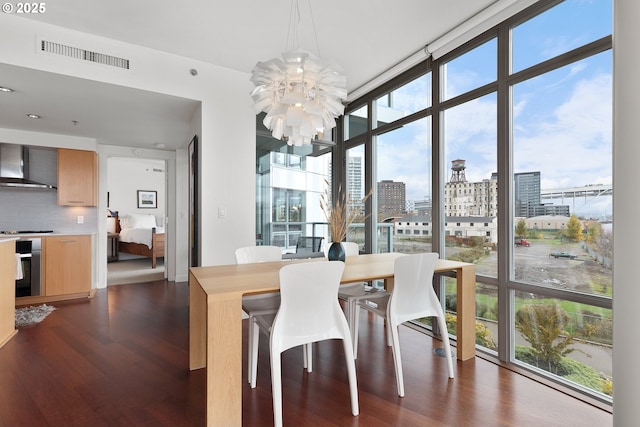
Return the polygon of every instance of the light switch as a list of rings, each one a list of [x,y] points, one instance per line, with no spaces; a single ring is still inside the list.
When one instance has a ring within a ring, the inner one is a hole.
[[[218,218],[221,219],[225,219],[226,217],[226,209],[224,208],[218,208]]]

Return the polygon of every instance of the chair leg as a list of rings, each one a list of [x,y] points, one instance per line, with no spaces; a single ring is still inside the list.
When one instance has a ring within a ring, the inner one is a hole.
[[[351,330],[351,322],[350,324],[351,318],[351,311],[352,313],[351,306],[351,299],[352,298],[348,297],[344,301],[344,308],[343,310],[348,323]]]
[[[347,365],[349,385],[352,410],[352,414],[356,417],[359,413],[358,395],[356,373],[355,362],[355,358],[353,357],[352,344],[348,339],[343,339],[343,349],[344,347],[346,365]]]
[[[352,315],[353,323],[352,337],[353,345],[353,354],[354,360],[357,359],[358,345],[359,323],[360,306],[359,308],[356,302],[354,308]]]
[[[398,395],[403,398],[404,395],[404,389],[403,372],[401,356],[399,341],[399,334],[398,325],[392,324],[388,321],[387,327],[390,332],[392,344],[392,350],[395,368],[396,377],[397,383]]]
[[[451,350],[448,333],[446,323],[444,316],[437,316],[438,325],[440,330],[441,335],[445,352],[445,356],[447,364],[448,374],[449,378],[454,378],[453,362]]]
[[[312,347],[313,343],[308,343],[303,345],[303,367],[307,370],[308,374],[312,372],[313,358],[313,349]]]
[[[252,317],[250,320],[250,333],[249,342],[250,346],[249,361],[250,366],[249,371],[249,380],[251,388],[255,388],[257,379],[257,371],[258,355],[259,341],[260,329],[255,320],[256,319]]]
[[[252,378],[252,370],[253,368],[252,363],[253,331],[254,324],[253,323],[253,318],[249,316],[248,323],[248,346],[247,369],[248,383],[251,384]]]
[[[349,304],[349,315],[348,320],[351,339],[353,346],[353,353],[355,359],[357,352],[357,345],[356,332],[355,328],[357,328],[357,323],[359,320],[359,315],[356,320],[356,314],[359,309],[357,305],[357,300],[353,299],[349,299],[348,306]]]
[[[273,409],[274,417],[274,427],[282,427],[283,421],[282,416],[282,390],[281,367],[281,356],[280,352],[271,350],[271,366],[272,388]]]

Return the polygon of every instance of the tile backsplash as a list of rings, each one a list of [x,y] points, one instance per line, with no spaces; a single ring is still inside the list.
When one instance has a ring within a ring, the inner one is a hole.
[[[57,205],[57,194],[56,190],[9,188],[2,187],[0,191],[0,230],[52,230],[56,232],[91,233],[97,231],[97,207],[67,207]],[[39,148],[34,147],[29,150],[29,178],[35,181],[56,185],[57,179],[57,153],[55,149]],[[83,216],[83,224],[78,224],[78,216]]]

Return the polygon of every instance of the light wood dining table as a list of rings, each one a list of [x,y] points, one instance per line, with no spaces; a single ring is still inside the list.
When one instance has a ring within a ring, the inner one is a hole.
[[[189,279],[190,290],[189,313],[189,347],[190,371],[207,367],[207,426],[242,426],[242,295],[279,291],[279,271],[281,267],[293,262],[315,262],[318,258],[305,260],[288,260],[249,264],[238,264],[191,268]],[[457,359],[464,361],[475,357],[475,264],[444,260],[438,260],[435,273],[455,273],[457,284]],[[347,258],[341,284],[377,280],[384,280],[385,288],[391,290],[393,285],[395,259],[404,254],[396,253],[366,254]]]

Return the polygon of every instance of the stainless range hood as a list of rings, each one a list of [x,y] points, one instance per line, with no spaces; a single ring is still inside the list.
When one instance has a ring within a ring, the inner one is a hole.
[[[0,187],[13,187],[22,188],[45,189],[57,189],[53,185],[36,182],[28,179],[29,167],[29,163],[28,148],[21,145],[4,143],[0,143]]]

